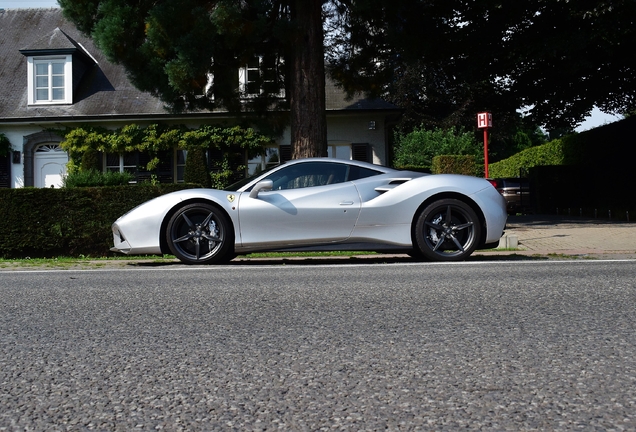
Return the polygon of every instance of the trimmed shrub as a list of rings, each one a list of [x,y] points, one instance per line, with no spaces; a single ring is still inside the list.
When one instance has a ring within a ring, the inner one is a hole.
[[[101,170],[101,166],[102,164],[99,156],[100,156],[99,152],[93,149],[89,149],[82,155],[81,160],[80,171],[88,171],[92,170],[99,171]]]
[[[205,187],[209,188],[211,184],[211,179],[208,167],[206,153],[202,147],[194,146],[188,150],[184,172],[184,181],[187,183],[194,183],[203,185]]]
[[[160,195],[178,190],[196,187],[196,185],[178,184],[163,184],[155,186],[147,184],[107,187],[37,188],[0,189],[0,230],[3,234],[0,238],[0,256],[6,258],[73,256],[89,256],[100,257],[116,255],[108,250],[112,245],[112,236],[111,225],[118,218],[136,206]]]
[[[441,155],[439,156],[435,156],[432,161],[432,174],[460,174],[472,176],[475,176],[478,168],[473,155]]]
[[[567,164],[568,160],[566,149],[566,146],[572,146],[573,139],[568,140],[564,138],[555,140],[545,144],[527,149],[509,158],[489,165],[489,175],[491,178],[506,177],[519,177],[524,172],[535,166],[556,165],[562,165]]]
[[[67,174],[63,181],[63,187],[69,188],[76,187],[90,187],[109,186],[126,185],[135,179],[134,175],[127,172],[104,172],[93,169],[86,171],[78,171]]]
[[[473,155],[478,164],[483,161],[483,151],[480,145],[476,142],[474,134],[465,132],[458,131],[453,128],[445,130],[444,129],[426,130],[422,127],[404,135],[396,133],[395,138],[396,144],[394,152],[395,155],[393,165],[400,170],[406,167],[417,167],[427,170],[431,170],[433,157],[443,155]]]

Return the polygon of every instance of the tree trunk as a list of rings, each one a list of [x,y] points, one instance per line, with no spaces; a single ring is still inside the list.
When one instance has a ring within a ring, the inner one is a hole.
[[[322,0],[293,0],[292,7],[292,18],[297,30],[295,43],[292,49],[292,57],[290,91],[291,130],[292,159],[307,157],[327,156],[327,134],[325,104],[325,74],[322,17]]]

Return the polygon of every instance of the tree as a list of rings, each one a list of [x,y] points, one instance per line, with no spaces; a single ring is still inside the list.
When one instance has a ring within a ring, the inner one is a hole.
[[[344,48],[330,51],[333,74],[349,92],[363,90],[392,100],[406,108],[406,120],[416,124],[420,120],[442,126],[446,123],[458,125],[461,118],[474,124],[474,113],[488,109],[513,121],[517,109],[525,106],[527,119],[534,125],[542,125],[552,129],[574,127],[597,105],[607,112],[625,114],[636,108],[636,59],[631,52],[636,44],[636,3],[632,0],[606,0],[566,1],[523,0],[504,2],[497,0],[452,0],[436,1],[414,0],[359,0],[337,10],[344,30],[333,44]]]
[[[235,113],[253,112],[278,127],[276,131],[281,133],[281,118],[272,118],[274,112],[290,109],[293,157],[327,156],[322,19],[322,0],[140,0],[133,2],[125,0],[59,0],[64,15],[83,32],[91,37],[110,60],[122,64],[136,87],[159,97],[174,111],[187,111],[223,107]],[[255,85],[260,89],[255,96],[246,99],[239,96],[238,70],[257,58]],[[279,97],[284,88],[285,98]]]
[[[574,128],[596,105],[607,112],[623,114],[636,110],[636,57],[631,52],[636,44],[636,3],[632,0],[523,0],[503,2],[496,0],[138,0],[58,0],[66,16],[97,42],[110,59],[124,64],[136,86],[160,97],[175,110],[211,109],[222,106],[234,112],[255,112],[278,127],[283,123],[270,113],[291,110],[293,157],[326,155],[323,60],[327,59],[331,75],[349,93],[364,92],[371,96],[381,96],[405,109],[404,126],[409,131],[423,123],[433,127],[474,127],[476,112],[490,110],[507,134],[501,142],[510,141],[519,130],[531,131],[540,125],[550,130]],[[259,55],[257,84],[264,90],[257,96],[240,102],[236,70]],[[525,108],[524,119],[516,111]],[[284,87],[285,99],[277,97]]]

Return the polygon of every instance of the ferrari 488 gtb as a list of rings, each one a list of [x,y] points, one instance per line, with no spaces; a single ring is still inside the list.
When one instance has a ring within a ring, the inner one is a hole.
[[[431,175],[394,169],[366,163],[325,158],[313,158],[288,162],[238,183],[225,190],[201,189],[188,189],[164,195],[142,204],[121,217],[113,224],[114,250],[127,254],[173,254],[184,263],[205,264],[228,261],[238,254],[259,251],[359,250],[401,252],[429,260],[452,261],[466,259],[475,249],[495,246],[502,235],[507,216],[505,199],[488,181],[475,177],[455,175]]]

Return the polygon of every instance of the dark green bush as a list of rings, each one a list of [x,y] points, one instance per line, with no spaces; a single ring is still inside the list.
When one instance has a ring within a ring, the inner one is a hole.
[[[437,174],[460,174],[474,176],[477,174],[478,167],[475,161],[475,157],[471,155],[442,155],[438,156],[435,156],[432,161],[432,173]]]
[[[134,175],[126,172],[104,172],[92,169],[87,171],[79,171],[67,174],[63,182],[63,186],[67,188],[78,187],[90,187],[109,186],[126,185],[135,179]]]
[[[81,160],[80,171],[88,171],[93,170],[100,171],[102,164],[100,157],[100,153],[93,149],[89,149],[82,154]]]
[[[188,150],[184,172],[184,181],[188,183],[194,183],[203,185],[205,187],[209,188],[211,184],[211,177],[208,168],[206,154],[203,148],[195,146]]]
[[[400,169],[407,166],[417,166],[426,169],[431,169],[432,161],[435,156],[444,155],[473,155],[480,164],[483,159],[483,151],[481,146],[476,141],[473,133],[458,131],[453,128],[446,130],[442,129],[428,130],[421,128],[406,134],[396,133],[395,139],[396,143],[394,153],[393,165]]]
[[[539,146],[529,148],[507,159],[495,163],[489,164],[489,175],[491,178],[506,177],[519,177],[521,172],[526,172],[531,168],[536,166],[555,165],[565,165],[568,161],[566,155],[567,154],[566,147],[572,144],[573,140],[564,138],[555,140]]]
[[[111,225],[116,219],[136,206],[157,196],[177,190],[197,187],[196,185],[176,184],[163,184],[155,186],[148,184],[123,186],[78,188],[36,188],[0,189],[0,256],[6,258],[71,256],[88,256],[101,257],[114,255],[109,250],[112,245]]]
[[[424,167],[416,165],[403,165],[399,166],[394,166],[394,168],[402,170],[419,172],[424,173],[430,174],[432,172],[431,171],[430,167]]]
[[[623,120],[584,132],[563,137],[539,146],[527,149],[509,158],[489,165],[489,177],[516,177],[528,172],[532,167],[541,166],[575,165],[593,167],[595,172],[600,174],[608,170],[614,170],[618,167],[630,170],[636,157],[636,115]]]
[[[633,215],[636,211],[636,176],[633,166],[636,155],[636,115],[620,121],[577,134],[569,135],[542,145],[525,150],[505,160],[489,165],[489,177],[530,177],[534,211],[544,213],[554,213],[592,216],[603,213],[607,218],[611,210],[616,218],[620,216],[626,219],[627,211]]]

